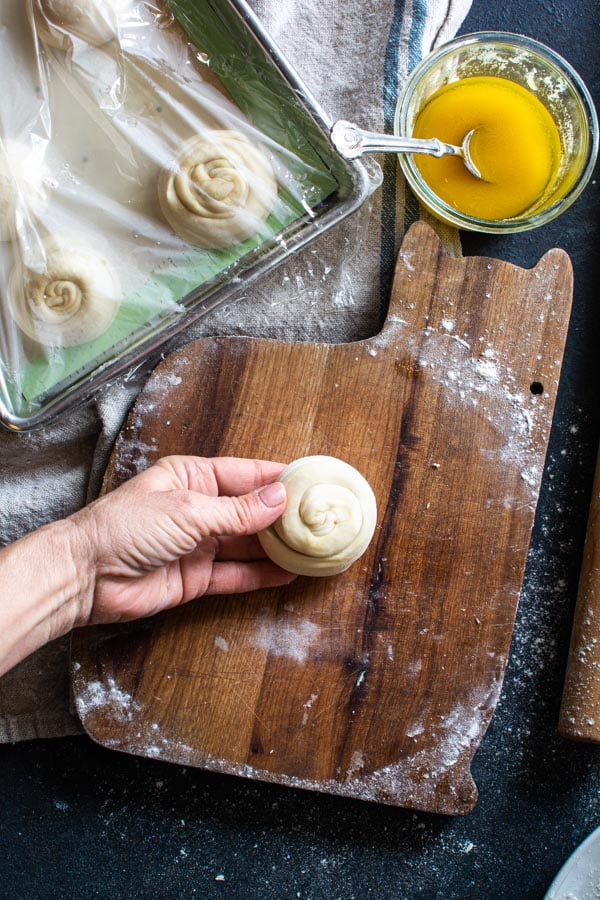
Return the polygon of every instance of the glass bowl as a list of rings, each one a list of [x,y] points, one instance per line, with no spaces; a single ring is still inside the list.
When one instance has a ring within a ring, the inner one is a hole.
[[[398,100],[395,114],[394,131],[399,136],[413,136],[416,118],[433,93],[445,85],[474,76],[493,76],[509,79],[532,93],[548,110],[558,129],[561,147],[561,159],[552,183],[546,187],[541,197],[518,215],[498,219],[480,218],[470,213],[462,212],[438,196],[421,175],[414,155],[399,155],[400,165],[410,187],[419,200],[436,217],[452,225],[466,230],[490,233],[509,233],[531,229],[551,221],[572,204],[584,189],[592,173],[598,150],[598,121],[590,94],[579,76],[565,60],[546,46],[526,36],[502,32],[479,32],[462,36],[444,45],[423,59],[410,75]],[[434,136],[444,139],[443,133]]]

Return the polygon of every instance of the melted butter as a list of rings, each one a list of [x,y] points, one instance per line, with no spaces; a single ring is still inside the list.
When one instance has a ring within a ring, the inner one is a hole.
[[[470,144],[470,155],[484,178],[480,181],[467,171],[461,159],[454,157],[437,158],[424,156],[414,157],[423,178],[433,192],[448,204],[464,214],[490,220],[502,220],[543,208],[555,199],[553,190],[561,162],[561,141],[557,126],[549,112],[539,99],[526,89],[510,80],[492,76],[474,76],[446,85],[432,95],[417,116],[413,133],[415,137],[426,138],[437,137],[446,142],[460,144],[470,129],[476,129]]]

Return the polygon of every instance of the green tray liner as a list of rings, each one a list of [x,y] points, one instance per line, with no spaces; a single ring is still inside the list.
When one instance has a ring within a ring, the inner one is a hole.
[[[304,183],[313,208],[340,188],[332,168],[336,165],[330,147],[319,129],[248,30],[242,25],[234,9],[227,4],[218,5],[212,0],[171,0],[170,7],[196,47],[207,54],[210,64],[238,106],[258,130],[295,155],[303,168],[297,178],[297,183]],[[106,332],[94,341],[74,347],[47,350],[25,366],[18,382],[20,390],[13,389],[12,406],[21,414],[23,403],[30,408],[59,386],[90,373],[103,362],[111,359],[111,351],[142,330],[160,320],[183,314],[184,308],[175,306],[181,299],[237,262],[244,256],[305,215],[307,210],[293,197],[283,190],[276,211],[268,218],[263,234],[225,251],[191,250],[166,269],[154,273],[148,282],[123,300],[117,318]],[[232,34],[236,51],[232,55]]]

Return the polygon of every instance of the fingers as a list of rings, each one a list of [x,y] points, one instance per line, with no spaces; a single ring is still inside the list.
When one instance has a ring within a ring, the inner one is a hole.
[[[227,536],[203,538],[191,552],[185,555],[184,559],[207,558],[213,561],[255,561],[267,558],[259,539],[256,535],[238,536]]]
[[[213,564],[211,579],[206,590],[206,594],[218,595],[239,593],[287,585],[293,581],[297,576],[282,569],[269,560],[261,560],[252,562],[217,562]]]
[[[94,606],[87,624],[101,624],[130,621],[176,607],[206,595],[227,595],[285,586],[292,582],[297,576],[282,569],[268,560],[244,562],[238,561],[212,563],[198,555],[192,554],[180,564],[174,563],[162,570],[156,570],[139,579],[106,579],[97,587]]]
[[[222,538],[218,540],[211,538],[202,543],[190,554],[170,567],[168,605],[177,605],[207,594],[226,594],[239,593],[289,584],[296,576],[284,570],[265,557],[253,558],[254,552],[262,552],[257,538]]]
[[[263,460],[228,457],[209,459],[193,456],[169,456],[163,458],[156,464],[169,473],[173,479],[172,487],[192,490],[213,495],[233,496],[248,493],[276,479],[284,467],[282,463]]]
[[[212,465],[219,488],[219,494],[227,496],[232,496],[249,493],[275,480],[284,468],[284,463],[253,459],[239,459],[231,457],[222,457],[211,460]]]
[[[279,482],[273,482],[257,490],[240,496],[226,497],[210,497],[192,492],[185,492],[185,498],[180,497],[179,492],[172,494],[171,501],[176,505],[173,510],[173,515],[189,515],[198,534],[197,541],[202,536],[221,536],[225,535],[238,536],[255,534],[273,523],[281,514],[285,508],[287,498],[284,486]]]

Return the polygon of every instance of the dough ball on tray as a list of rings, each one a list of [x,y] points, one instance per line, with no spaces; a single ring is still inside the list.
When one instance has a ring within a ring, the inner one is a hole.
[[[107,260],[95,252],[77,247],[69,248],[66,242],[59,246],[53,242],[47,241],[44,256],[34,268],[17,262],[10,275],[8,286],[9,307],[19,328],[37,343],[47,347],[64,347],[78,345],[93,340],[103,334],[113,321],[119,309],[121,298],[121,289],[118,277]]]
[[[164,218],[176,234],[192,245],[207,249],[225,248],[245,240],[258,232],[275,204],[277,193],[277,185],[270,162],[262,150],[239,132],[221,129],[193,139],[185,144],[180,153],[161,172],[158,183],[158,198]]]

